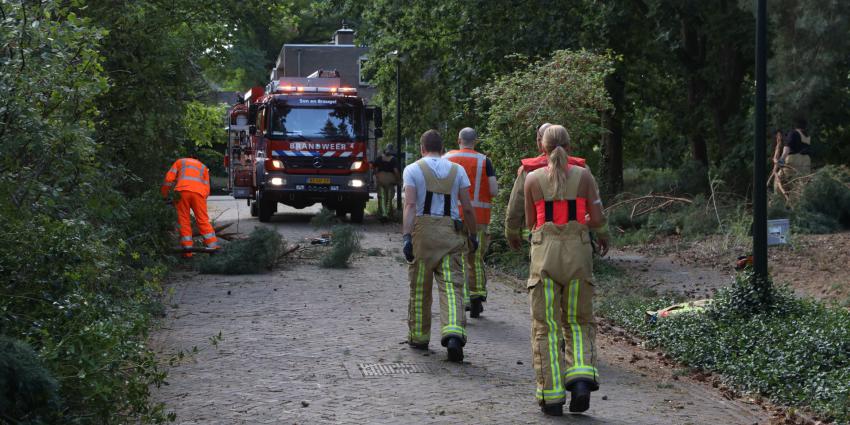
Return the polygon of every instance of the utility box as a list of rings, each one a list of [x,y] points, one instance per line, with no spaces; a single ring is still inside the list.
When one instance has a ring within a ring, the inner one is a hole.
[[[768,220],[767,225],[767,242],[768,246],[786,244],[790,227],[790,223],[789,219],[775,219],[773,220]]]

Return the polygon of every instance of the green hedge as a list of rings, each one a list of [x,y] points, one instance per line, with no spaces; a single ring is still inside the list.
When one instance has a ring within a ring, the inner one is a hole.
[[[677,301],[672,299],[634,297],[612,297],[599,301],[598,312],[604,317],[660,346],[669,354],[685,365],[720,373],[728,383],[743,391],[763,395],[778,403],[794,406],[805,406],[822,415],[842,423],[850,423],[850,312],[808,300],[798,300],[786,291],[773,289],[765,294],[753,287],[750,275],[742,274],[728,287],[718,292],[713,305],[703,314],[684,314],[650,324],[644,320],[644,312],[664,307]]]

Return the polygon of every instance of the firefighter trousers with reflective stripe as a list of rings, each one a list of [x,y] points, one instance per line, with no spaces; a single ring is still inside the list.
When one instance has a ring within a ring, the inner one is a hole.
[[[464,287],[464,300],[468,305],[471,298],[478,298],[486,301],[487,295],[486,283],[487,283],[484,264],[484,257],[487,251],[490,240],[490,235],[487,229],[489,225],[479,225],[477,236],[479,244],[478,249],[473,253],[471,243],[464,257],[464,269],[466,272],[466,278],[467,286]]]
[[[387,217],[391,215],[392,209],[392,202],[396,193],[396,179],[394,173],[384,172],[378,172],[376,176],[378,195],[378,212],[381,217]]]
[[[432,288],[435,282],[439,293],[441,342],[445,346],[449,337],[456,336],[466,343],[465,316],[462,297],[464,273],[462,263],[462,259],[466,249],[465,240],[461,233],[455,230],[451,219],[447,217],[420,216],[416,218],[412,235],[415,261],[409,265],[410,294],[408,318],[409,330],[408,338],[411,343],[427,344],[430,340],[431,318]]]
[[[209,248],[218,248],[218,244],[214,229],[210,222],[207,210],[206,198],[200,194],[189,191],[179,191],[179,199],[175,202],[178,218],[178,232],[180,236],[180,243],[183,248],[191,248],[193,245],[193,232],[191,222],[191,214],[194,214],[195,220],[204,242],[205,246]],[[184,257],[191,257],[192,253],[188,252],[183,254]]]
[[[577,380],[588,380],[592,391],[598,389],[598,374],[595,342],[596,328],[592,306],[594,287],[591,282],[592,270],[592,252],[586,226],[575,223],[559,226],[549,223],[532,233],[531,262],[531,275],[528,283],[532,322],[532,353],[537,385],[536,396],[540,404],[560,404],[565,402],[566,394]]]

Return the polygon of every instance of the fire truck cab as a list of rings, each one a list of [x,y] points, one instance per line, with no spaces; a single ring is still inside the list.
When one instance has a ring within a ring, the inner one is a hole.
[[[376,156],[377,139],[382,136],[380,108],[365,105],[354,88],[341,87],[338,72],[318,71],[305,78],[284,77],[270,83],[264,89],[256,87],[247,92],[241,102],[231,108],[228,130],[228,167],[232,196],[249,200],[252,214],[264,222],[270,221],[280,202],[299,209],[319,203],[341,216],[350,213],[352,222],[362,222],[372,183],[369,161]]]

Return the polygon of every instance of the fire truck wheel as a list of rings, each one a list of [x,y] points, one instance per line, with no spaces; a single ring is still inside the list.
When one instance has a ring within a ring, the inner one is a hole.
[[[359,205],[354,207],[350,212],[351,216],[351,222],[356,223],[362,223],[364,219],[365,209],[365,204]]]
[[[259,205],[257,201],[254,201],[250,203],[250,215],[253,217],[258,217],[259,215],[259,210],[258,205]]]
[[[256,202],[258,205],[258,217],[260,222],[269,222],[273,214],[276,212],[277,202],[270,200],[266,200],[261,196]]]

